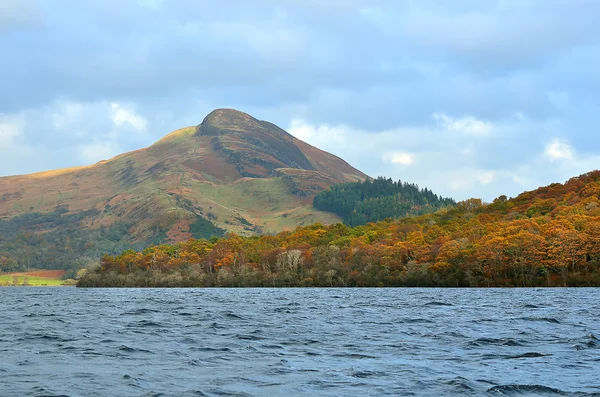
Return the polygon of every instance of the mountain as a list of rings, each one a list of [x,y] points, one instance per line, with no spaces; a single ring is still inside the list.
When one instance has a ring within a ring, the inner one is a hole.
[[[112,234],[114,242],[121,239],[139,243],[183,241],[191,237],[208,237],[230,232],[246,235],[275,232],[317,222],[328,224],[341,221],[336,215],[316,210],[312,205],[314,195],[336,183],[366,180],[367,176],[341,159],[297,139],[272,123],[258,120],[245,113],[229,109],[218,109],[207,115],[201,124],[175,131],[149,147],[120,155],[94,165],[0,178],[0,258],[3,254],[2,241],[13,241],[18,233],[53,241],[52,235],[67,229],[75,233],[91,233],[96,240]],[[4,247],[5,257],[15,255]]]

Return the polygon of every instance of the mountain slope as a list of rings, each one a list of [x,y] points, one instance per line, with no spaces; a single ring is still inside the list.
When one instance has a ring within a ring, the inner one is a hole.
[[[337,157],[306,144],[271,123],[257,120],[245,113],[228,109],[218,109],[208,114],[200,125],[177,130],[149,147],[121,155],[95,165],[0,178],[0,218],[6,222],[28,214],[55,214],[58,208],[63,216],[78,214],[76,228],[83,231],[107,228],[124,223],[131,241],[181,241],[193,236],[204,237],[228,231],[249,235],[258,232],[274,232],[316,222],[330,223],[339,221],[338,216],[313,209],[311,203],[315,194],[335,183],[364,180],[367,176]],[[51,232],[61,228],[57,223],[39,224],[29,222],[20,231],[33,232]]]

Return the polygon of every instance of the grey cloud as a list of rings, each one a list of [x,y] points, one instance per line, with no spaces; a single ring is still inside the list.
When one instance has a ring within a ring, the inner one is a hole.
[[[536,67],[561,53],[569,51],[574,47],[592,43],[598,40],[600,33],[597,24],[597,19],[600,12],[600,3],[586,0],[565,1],[559,0],[544,1],[527,1],[466,2],[469,6],[461,9],[458,2],[419,2],[417,7],[409,7],[408,12],[402,16],[398,14],[386,14],[386,18],[394,18],[400,32],[414,40],[418,46],[425,46],[457,56],[459,60],[465,57],[469,64],[506,73],[510,69]]]
[[[42,22],[40,12],[39,5],[37,0],[0,0],[0,35],[16,29],[24,29],[36,26]]]
[[[598,63],[600,3],[592,1],[494,1],[462,0],[443,2],[433,0],[263,1],[228,0],[217,3],[206,1],[157,1],[149,6],[137,1],[81,0],[48,1],[15,20],[14,5],[22,2],[0,0],[0,4],[12,4],[13,11],[0,17],[1,53],[12,61],[0,63],[0,116],[24,115],[27,124],[18,144],[44,154],[29,162],[42,169],[81,164],[80,148],[93,143],[128,150],[146,146],[175,128],[197,124],[215,107],[234,107],[287,128],[292,119],[302,119],[313,125],[345,126],[364,132],[363,141],[384,131],[400,131],[366,150],[360,142],[327,147],[371,175],[384,174],[425,184],[445,184],[449,178],[466,178],[465,173],[495,172],[494,182],[485,184],[476,181],[456,194],[490,195],[505,188],[514,191],[525,187],[510,178],[522,168],[532,183],[544,182],[531,176],[545,167],[531,164],[552,138],[565,139],[579,155],[591,159],[600,149],[595,130],[600,112]],[[438,128],[435,113],[458,119],[469,116],[501,127],[488,137],[457,136],[450,140],[431,132]],[[144,135],[123,126],[116,131],[110,119],[109,103],[127,104],[149,121]],[[398,168],[380,159],[386,150],[409,150],[421,159],[418,167]],[[53,123],[66,102],[82,106],[81,114],[67,116],[63,125]],[[0,176],[16,168],[0,158]],[[465,148],[472,149],[470,157],[455,162]],[[565,175],[547,171],[550,179]],[[22,172],[32,170],[21,160]],[[573,173],[583,165],[566,169]]]
[[[315,87],[326,85],[336,87],[352,86],[359,89],[373,83],[392,81],[394,74],[379,74],[378,48],[371,46],[375,38],[374,34],[365,34],[353,13],[316,15],[306,14],[306,6],[301,7],[297,16],[292,8],[289,17],[277,17],[278,11],[258,13],[245,3],[227,8],[241,11],[225,14],[224,7],[207,7],[205,3],[170,2],[164,14],[144,12],[139,16],[140,9],[132,3],[101,2],[71,3],[65,1],[53,15],[60,14],[64,20],[53,19],[33,44],[19,37],[1,46],[4,53],[18,54],[13,63],[0,67],[7,85],[16,95],[10,100],[0,101],[0,106],[5,109],[36,105],[59,95],[85,100],[119,97],[131,98],[163,95],[190,87],[220,91],[271,90],[272,101],[287,101],[291,99],[278,96],[278,91],[290,92],[293,99],[306,99]],[[23,90],[25,81],[36,88],[34,92]],[[184,3],[191,9],[174,12]],[[331,13],[337,9],[324,8]]]

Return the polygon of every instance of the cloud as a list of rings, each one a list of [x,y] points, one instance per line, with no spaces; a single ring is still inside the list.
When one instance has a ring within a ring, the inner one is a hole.
[[[151,9],[157,11],[161,10],[164,2],[164,0],[137,0],[137,4],[143,7],[146,7]]]
[[[344,145],[347,143],[347,135],[354,133],[353,129],[343,125],[331,126],[326,124],[317,126],[311,125],[302,119],[294,118],[289,124],[287,131],[299,139],[312,144],[319,146]]]
[[[94,141],[94,142],[84,145],[79,148],[79,157],[87,164],[92,164],[102,160],[107,160],[121,153],[122,149],[119,145],[114,142],[106,141]]]
[[[494,171],[477,169],[465,169],[461,170],[457,170],[452,172],[452,176],[450,179],[450,184],[451,188],[457,191],[459,190],[463,190],[467,188],[472,188],[476,184],[484,185],[488,185],[492,183],[496,177],[496,172]]]
[[[434,113],[433,118],[441,123],[449,132],[453,132],[477,136],[483,136],[491,134],[493,132],[494,128],[491,123],[476,119],[475,117],[469,115],[458,118],[453,118],[444,114]]]
[[[89,164],[112,157],[123,152],[148,146],[168,132],[163,130],[152,136],[146,119],[133,110],[134,104],[127,106],[116,103],[100,102],[78,102],[61,99],[37,108],[25,109],[16,113],[0,115],[0,176],[33,172]],[[157,112],[156,116],[167,120],[168,115]]]
[[[111,118],[116,128],[117,127],[121,127],[128,124],[129,125],[139,132],[144,132],[147,127],[147,120],[132,110],[124,107],[124,106],[118,103],[110,103],[111,111]]]
[[[24,172],[32,172],[38,170],[40,160],[44,155],[33,146],[27,144],[24,140],[24,133],[26,125],[26,120],[22,114],[8,115],[0,115],[0,176],[19,174]]]
[[[387,152],[382,157],[383,161],[393,164],[404,165],[411,165],[415,163],[415,157],[413,154],[404,152]]]
[[[564,110],[568,108],[569,104],[569,93],[562,91],[563,92],[549,91],[546,94],[550,102],[554,105],[556,109],[560,110]]]
[[[294,119],[290,122],[290,126],[288,128],[288,132],[293,135],[297,138],[303,141],[310,142],[312,141],[316,134],[316,128],[308,124],[302,119]]]
[[[345,159],[351,164],[372,176],[379,175],[416,183],[423,187],[427,187],[444,196],[449,196],[460,200],[478,196],[489,202],[501,195],[515,196],[524,190],[567,179],[597,167],[597,155],[576,154],[574,149],[564,142],[556,139],[545,145],[539,141],[539,148],[526,142],[534,141],[560,127],[552,123],[539,125],[521,114],[517,113],[507,119],[493,124],[479,120],[471,116],[450,117],[440,113],[434,113],[429,118],[434,122],[416,127],[399,125],[386,130],[361,130],[342,125],[315,125],[305,120],[295,119],[290,125],[289,131],[296,136]],[[483,134],[479,121],[485,125]]]
[[[571,146],[565,142],[558,139],[555,139],[547,145],[544,152],[545,157],[552,161],[565,160],[569,160],[573,159],[573,150]]]
[[[55,110],[52,115],[53,122],[54,128],[58,130],[68,128],[72,124],[74,120],[79,120],[83,115],[85,108],[82,104],[75,102],[64,102],[60,101],[55,104]]]
[[[0,0],[0,34],[9,30],[27,28],[37,25],[41,19],[39,5],[37,0]]]
[[[11,95],[0,95],[0,112],[6,120],[19,120],[18,128],[4,133],[0,175],[85,164],[125,151],[147,146],[174,129],[200,123],[207,113],[217,107],[233,107],[286,128],[300,139],[340,156],[372,176],[383,175],[413,182],[459,199],[477,196],[489,200],[500,194],[514,195],[523,190],[558,181],[598,167],[600,150],[596,127],[600,122],[600,78],[596,66],[600,61],[600,3],[586,0],[563,1],[389,0],[317,0],[262,1],[226,0],[220,3],[185,0],[88,1],[66,0],[53,3],[51,8],[34,1],[0,0],[0,49],[6,62],[0,63],[0,87]]]
[[[600,6],[597,2],[583,1],[508,1],[499,0],[483,2],[464,1],[448,2],[420,1],[416,2],[410,1],[402,13],[380,13],[378,20],[386,25],[411,39],[416,46],[426,46],[452,54],[486,68],[511,67],[528,67],[543,60],[569,50],[574,46],[587,44],[599,38],[595,20],[600,12]],[[392,25],[394,18],[397,24]]]
[[[14,116],[10,117],[4,116],[0,116],[0,150],[6,150],[10,145],[14,143],[16,138],[22,135],[23,131],[23,121],[22,117]]]

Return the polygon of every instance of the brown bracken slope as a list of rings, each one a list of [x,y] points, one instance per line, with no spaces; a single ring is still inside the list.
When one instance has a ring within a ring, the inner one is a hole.
[[[335,215],[315,210],[311,205],[314,195],[334,183],[364,180],[367,176],[339,158],[302,142],[275,125],[235,110],[219,109],[210,113],[200,125],[174,131],[150,147],[123,154],[95,165],[0,178],[0,219],[8,219],[28,213],[42,213],[54,211],[58,207],[66,208],[70,214],[88,211],[78,225],[83,229],[93,229],[123,221],[133,224],[129,233],[135,241],[146,241],[163,232],[171,242],[184,240],[192,236],[190,226],[202,218],[225,230],[242,234],[279,231],[314,222],[329,223],[340,221]]]

